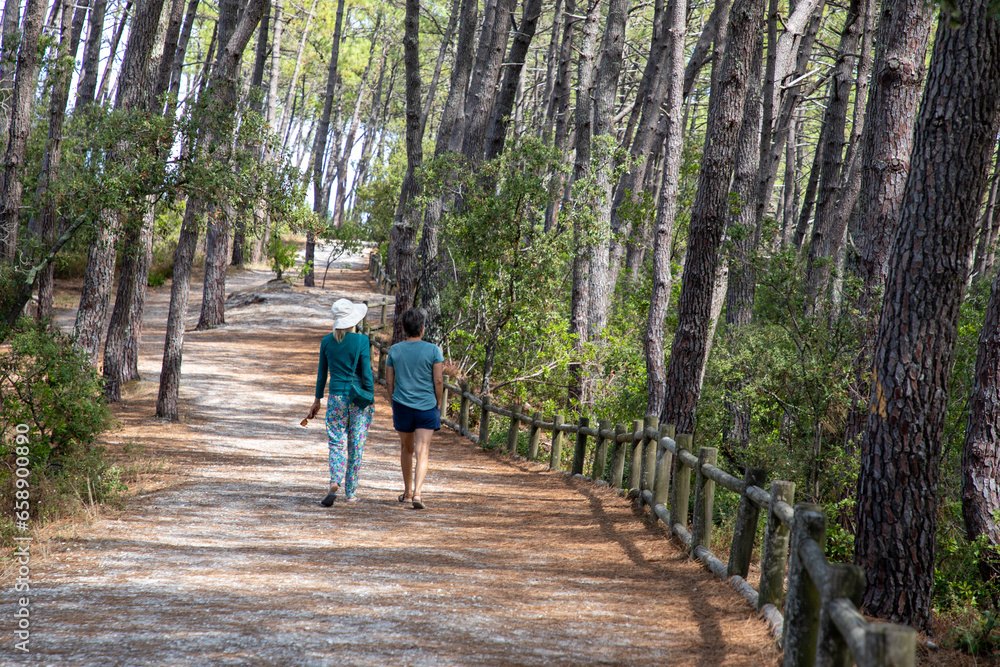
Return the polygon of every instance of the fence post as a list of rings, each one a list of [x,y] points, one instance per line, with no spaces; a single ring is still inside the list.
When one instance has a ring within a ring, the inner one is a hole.
[[[626,433],[626,426],[618,423],[615,427],[615,438],[613,446],[613,454],[611,478],[611,486],[616,489],[622,488],[623,484],[625,452],[625,443],[620,442],[618,438]]]
[[[512,455],[517,455],[517,443],[519,432],[519,414],[523,408],[520,404],[516,404],[511,407],[512,414],[508,432],[507,445],[507,452]]]
[[[490,413],[488,408],[490,403],[488,394],[483,394],[481,397],[482,404],[479,428],[479,445],[484,448],[488,446],[490,432],[489,427],[490,417]]]
[[[581,415],[578,420],[578,425],[579,429],[577,435],[572,466],[572,474],[583,474],[584,466],[586,455],[587,437],[582,431],[582,429],[589,427],[589,418]]]
[[[659,429],[659,418],[656,416],[646,416],[644,419],[643,431],[644,429],[643,448],[644,456],[642,468],[642,474],[641,489],[646,490],[652,490],[655,482],[656,462],[658,443],[659,437],[650,437],[644,433],[648,428]]]
[[[381,304],[380,323],[381,326],[384,327],[387,321],[386,315],[387,305],[387,299],[383,297]]]
[[[692,434],[677,434],[676,438],[677,454],[673,462],[673,474],[674,482],[670,508],[672,523],[687,527],[687,521],[690,493],[691,471],[682,461],[680,454],[682,449],[690,451],[693,438]]]
[[[383,349],[380,345],[379,348],[378,375],[380,380],[386,379],[386,361],[388,354],[388,349]],[[390,399],[391,402],[391,396]]]
[[[774,507],[779,500],[791,506],[794,501],[795,484],[791,482],[774,480],[771,485],[770,492],[771,504],[767,517],[767,524],[761,559],[761,572],[758,601],[758,610],[766,604],[771,604],[780,609],[782,608],[784,599],[784,577],[789,543],[790,527],[784,525],[774,511]]]
[[[447,386],[449,379],[449,375],[443,374],[443,381],[444,385],[443,387],[440,411],[440,416],[441,420],[445,420],[447,418],[448,412],[449,390]]]
[[[460,400],[460,408],[459,425],[461,434],[466,436],[469,432],[469,418],[470,402],[468,394],[468,383],[463,379],[459,384],[461,389]]]
[[[865,648],[868,664],[873,665],[884,665],[890,667],[914,667],[915,663],[916,631],[912,627],[896,624],[882,623],[868,625],[865,638]]]
[[[750,562],[752,555],[759,515],[759,508],[751,502],[745,492],[740,498],[727,570],[729,576],[738,575],[744,578],[748,576]],[[763,488],[766,477],[766,472],[763,468],[747,467],[744,480],[747,487],[752,486]]]
[[[534,461],[538,455],[540,435],[540,428],[537,423],[543,418],[540,412],[537,411],[533,413],[532,417],[529,441],[528,456],[529,460]]]
[[[670,476],[672,467],[673,455],[669,450],[660,447],[660,440],[667,438],[673,440],[675,433],[675,425],[665,424],[660,424],[660,438],[656,444],[656,467],[653,488],[653,505],[651,509],[651,519],[655,525],[658,519],[655,509],[656,505],[667,504],[668,495],[670,486]]]
[[[561,470],[561,455],[563,436],[563,432],[558,430],[558,426],[565,422],[563,414],[556,414],[553,420],[553,428],[552,441],[549,470]]]
[[[713,518],[715,482],[703,474],[702,466],[706,464],[715,465],[717,461],[717,448],[709,447],[703,447],[699,450],[698,459],[698,466],[696,470],[695,501],[692,525],[692,535],[691,556],[695,558],[695,551],[698,546],[703,546],[710,550]]]
[[[598,425],[598,436],[596,440],[594,459],[592,467],[592,477],[594,481],[603,479],[606,470],[608,446],[608,439],[601,434],[601,431],[613,429],[613,425],[611,421],[607,420],[599,420]]]
[[[819,618],[819,624],[815,662],[816,667],[851,667],[854,663],[847,643],[829,614],[829,603],[836,598],[848,598],[856,607],[860,607],[865,585],[865,575],[863,569],[854,565],[831,562],[828,566],[828,575],[822,593],[822,602]],[[859,656],[863,665],[863,657]]]
[[[826,527],[826,516],[819,505],[808,503],[799,503],[795,508],[789,559],[788,590],[784,614],[783,639],[784,656],[783,667],[812,667],[816,652],[820,611],[822,604],[821,592],[806,570],[800,555],[801,544],[807,539],[815,540],[821,549],[825,547]]]
[[[642,436],[636,439],[635,434],[642,431],[644,422],[643,420],[633,420],[632,425],[632,432],[630,463],[628,479],[628,492],[638,491],[641,483],[643,451],[643,441]]]

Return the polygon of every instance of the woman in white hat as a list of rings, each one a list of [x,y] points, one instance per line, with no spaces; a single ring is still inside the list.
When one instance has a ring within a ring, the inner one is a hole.
[[[333,505],[340,487],[344,486],[347,503],[357,502],[356,492],[365,443],[373,414],[373,404],[361,409],[349,399],[352,382],[357,379],[362,389],[372,392],[374,387],[370,358],[370,342],[367,336],[354,332],[356,325],[363,320],[367,312],[366,304],[356,304],[347,299],[338,299],[331,308],[334,317],[333,332],[322,338],[314,402],[307,418],[313,419],[320,409],[325,386],[329,378],[329,392],[326,416],[326,425],[329,443],[330,488],[320,504],[327,507]]]

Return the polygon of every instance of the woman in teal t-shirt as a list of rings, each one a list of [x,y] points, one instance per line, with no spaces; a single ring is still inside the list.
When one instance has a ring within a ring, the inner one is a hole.
[[[319,503],[324,506],[331,506],[336,499],[339,488],[343,483],[347,502],[357,502],[356,492],[365,445],[374,410],[373,405],[360,409],[349,400],[351,382],[357,378],[361,387],[370,391],[374,388],[369,349],[370,342],[367,336],[354,332],[355,326],[364,319],[368,307],[364,304],[355,304],[347,299],[340,299],[333,304],[334,332],[322,338],[314,402],[306,419],[312,419],[318,413],[326,384],[329,377],[329,393],[326,420],[329,448],[330,487],[327,494]]]
[[[421,497],[421,491],[428,465],[430,442],[433,432],[440,429],[440,408],[443,389],[443,356],[438,346],[422,340],[424,331],[425,315],[422,310],[412,309],[402,313],[402,324],[406,339],[392,346],[389,351],[386,363],[386,386],[392,400],[393,422],[401,442],[401,466],[405,489],[398,498],[399,502],[411,502],[414,509],[425,509]],[[416,467],[412,464],[415,455]]]

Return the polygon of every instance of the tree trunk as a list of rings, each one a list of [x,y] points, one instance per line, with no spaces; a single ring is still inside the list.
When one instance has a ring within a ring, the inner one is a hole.
[[[339,76],[338,69],[339,53],[343,22],[344,0],[338,0],[331,58],[329,62],[323,110],[314,137],[312,173],[314,212],[320,221],[326,222],[329,216],[328,195],[324,188],[326,144],[328,136],[333,102],[336,94]],[[305,260],[309,266],[305,274],[304,280],[305,286],[314,286],[314,271],[311,265],[314,261],[315,247],[315,240],[311,232],[307,237],[305,253]]]
[[[189,0],[186,11],[181,32],[179,36],[173,62],[168,90],[171,98],[168,104],[168,111],[164,114],[169,118],[173,118],[173,112],[177,103],[176,99],[180,91],[184,62],[199,4],[199,0]]]
[[[462,152],[473,165],[478,165],[484,157],[487,127],[495,104],[497,87],[511,25],[511,17],[515,0],[495,0],[494,17],[491,23],[487,15],[481,32],[476,64],[465,108],[466,124]]]
[[[13,91],[14,76],[20,39],[20,0],[5,0],[2,28],[2,42],[0,42],[0,92],[7,103],[0,105],[0,148],[5,153],[9,137],[11,105],[9,101]]]
[[[175,261],[156,415],[160,418],[176,421],[178,417],[178,396],[183,346],[184,318],[186,313],[192,262],[197,241],[198,220],[204,211],[204,203],[198,197],[189,197],[175,255]],[[237,106],[236,80],[241,55],[249,42],[267,6],[267,0],[250,0],[229,40],[220,54],[212,75],[212,82],[206,91],[207,97],[204,113],[206,119],[232,120]],[[207,146],[222,137],[221,145],[227,145],[232,128],[211,122],[197,123],[199,146]],[[227,160],[226,151],[216,151],[214,159]]]
[[[421,116],[421,135],[423,136],[426,130],[426,126],[436,95],[438,84],[446,56],[450,48],[452,39],[458,20],[462,0],[452,0],[448,23],[443,34],[434,71],[425,99]]]
[[[1000,511],[1000,487],[997,482],[1000,477],[1000,275],[994,280],[979,340],[977,359],[969,401],[969,416],[961,462],[962,481],[961,486],[962,511],[969,541],[973,542],[982,536],[986,539],[993,550],[983,550],[979,566],[985,581],[993,581],[1000,575],[1000,561],[997,557],[997,549],[1000,545],[1000,526],[997,519]]]
[[[940,20],[914,136],[910,171],[903,193],[890,266],[876,342],[869,414],[859,476],[855,562],[865,569],[868,585],[863,601],[867,613],[929,631],[934,580],[937,498],[942,433],[945,420],[960,305],[976,226],[1000,119],[1000,27],[987,1],[961,0],[956,4],[963,21]]]
[[[229,261],[232,238],[231,231],[235,210],[228,201],[222,204],[207,207],[207,220],[203,293],[200,317],[196,329],[201,330],[214,328],[225,324],[225,274]],[[223,46],[228,44],[237,24],[239,9],[239,0],[223,0],[220,4],[218,27],[218,43],[220,47],[215,65],[216,70],[220,67],[220,63],[227,55]],[[228,160],[228,150],[225,150],[221,159]],[[238,62],[242,55],[242,50],[236,57]],[[224,135],[230,141],[228,129]]]
[[[126,25],[128,22],[128,16],[133,4],[130,0],[125,5],[120,16],[119,21],[112,38],[104,72],[101,78],[100,85],[94,98],[95,102],[101,103],[106,99],[112,71],[118,47]]]
[[[734,0],[725,51],[716,85],[712,89],[705,148],[697,192],[692,211],[680,298],[678,303],[679,319],[667,371],[664,406],[660,423],[675,424],[678,433],[693,433],[702,370],[707,353],[712,299],[735,155],[757,35],[763,26],[764,0]]]
[[[654,231],[652,289],[644,342],[647,373],[648,416],[658,416],[663,413],[666,384],[666,372],[664,356],[664,329],[672,283],[671,268],[672,241],[677,205],[683,136],[683,92],[681,75],[684,65],[684,45],[686,28],[687,0],[670,0],[664,22],[667,26],[669,48],[665,66],[670,87],[666,96],[667,110],[666,147],[662,183]]]
[[[38,45],[42,30],[46,6],[44,0],[28,0],[25,9],[12,98],[9,134],[3,172],[0,176],[0,259],[13,262],[18,244],[19,217],[23,187],[23,172],[32,117],[32,111],[40,66]]]
[[[420,211],[417,201],[422,190],[418,177],[418,172],[422,165],[421,108],[421,90],[419,48],[419,0],[406,0],[404,51],[406,75],[406,134],[407,170],[401,189],[399,203],[396,211],[391,242],[394,248],[396,286],[394,321],[392,344],[406,338],[402,326],[402,314],[413,306],[416,286],[415,263],[415,240]]]
[[[729,14],[732,4],[731,0],[718,0],[713,7],[713,9],[700,34],[684,72],[683,97],[687,98],[690,94],[699,72],[712,58],[712,45],[716,40],[720,26],[727,26],[729,19]]]
[[[577,20],[574,15],[576,8],[576,0],[565,0],[564,20],[557,72],[553,90],[552,102],[550,108],[555,130],[553,146],[560,154],[564,154],[569,132],[570,70],[573,36]],[[555,176],[557,195],[546,209],[545,230],[549,231],[554,227],[559,209],[559,197],[564,187],[565,175],[560,173]]]
[[[86,13],[85,7],[73,16],[72,3],[66,0],[63,9],[63,16],[57,61],[49,77],[50,89],[49,122],[46,148],[35,194],[36,209],[38,213],[29,228],[34,230],[46,249],[54,243],[58,225],[58,207],[53,195],[49,192],[52,184],[59,180],[64,121],[72,69],[80,34],[76,27],[81,26]],[[51,317],[53,298],[53,268],[50,263],[42,272],[38,280],[38,319]]]
[[[521,23],[512,43],[509,55],[503,65],[503,77],[497,100],[494,106],[487,130],[485,142],[485,160],[491,160],[502,154],[506,137],[508,125],[516,98],[528,49],[535,33],[537,22],[541,14],[542,0],[525,0]]]
[[[849,227],[855,251],[847,266],[864,283],[863,306],[865,314],[870,312],[874,295],[881,291],[887,276],[890,244],[897,228],[903,191],[909,169],[914,126],[924,79],[925,57],[930,29],[933,19],[933,8],[920,0],[886,0],[882,6],[873,71],[874,84],[867,106],[867,122],[862,136],[861,165],[861,188],[856,209]]]
[[[992,270],[992,263],[991,258],[997,240],[1000,217],[996,214],[998,195],[1000,191],[1000,149],[998,149],[991,187],[986,206],[979,224],[980,233],[973,265],[973,283],[982,280],[989,276]]]
[[[435,157],[440,157],[449,151],[457,120],[464,103],[466,90],[472,70],[472,61],[478,5],[477,0],[463,0],[460,10],[458,39],[448,94],[438,127],[435,149]],[[440,219],[445,201],[438,197],[429,204],[425,214],[420,244],[417,253],[420,264],[420,283],[421,305],[427,312],[426,339],[439,344],[443,336],[439,293],[438,234]]]
[[[832,238],[836,235],[834,220],[842,175],[844,140],[848,107],[851,92],[855,58],[863,30],[866,9],[860,0],[851,0],[841,37],[837,60],[830,83],[830,91],[823,121],[825,127],[822,133],[824,143],[822,165],[818,185],[819,191],[808,257],[806,280],[806,310],[808,315],[822,309],[818,302],[826,290],[831,274],[831,264],[834,260],[839,243]]]
[[[593,341],[598,340],[605,329],[611,304],[612,290],[609,262],[613,192],[615,184],[613,180],[615,143],[613,120],[615,115],[618,86],[624,50],[625,25],[630,0],[610,0],[601,56],[594,87],[594,136],[597,141],[597,151],[594,157],[594,177],[598,198],[595,209],[595,242],[591,258],[589,282],[588,338]]]
[[[291,123],[291,119],[290,112],[294,106],[293,101],[295,94],[295,85],[299,78],[303,56],[311,22],[314,16],[317,0],[312,0],[311,6],[307,16],[298,48],[292,76],[289,80],[289,85],[284,102],[282,106],[282,112],[280,124],[279,136],[285,137]]]

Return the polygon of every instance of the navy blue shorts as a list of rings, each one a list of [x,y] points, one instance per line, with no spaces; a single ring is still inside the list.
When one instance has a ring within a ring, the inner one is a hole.
[[[417,429],[440,430],[440,412],[438,408],[434,408],[427,410],[416,410],[393,400],[392,407],[394,429],[399,432],[412,433]]]

